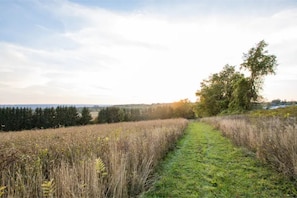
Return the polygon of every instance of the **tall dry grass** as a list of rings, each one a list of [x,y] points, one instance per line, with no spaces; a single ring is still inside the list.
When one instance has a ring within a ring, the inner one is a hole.
[[[174,148],[176,142],[183,134],[187,121],[183,119],[173,119],[171,120],[146,121],[131,123],[124,123],[86,126],[44,130],[29,131],[5,133],[0,133],[0,186],[2,197],[106,197],[134,197],[143,191],[150,182],[150,178],[154,169],[158,163],[166,154],[170,149]]]
[[[232,140],[236,145],[243,146],[255,152],[257,157],[264,162],[272,165],[285,175],[292,178],[297,179],[297,117],[261,117],[239,116],[230,116],[228,117],[222,117],[204,118],[203,121],[211,124],[220,130],[224,135]]]

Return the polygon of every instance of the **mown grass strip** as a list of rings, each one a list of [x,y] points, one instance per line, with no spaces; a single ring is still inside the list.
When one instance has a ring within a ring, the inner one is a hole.
[[[161,166],[159,173],[159,179],[149,191],[145,193],[142,197],[176,197],[180,198],[201,197],[295,197],[297,193],[293,183],[287,180],[277,173],[268,167],[264,166],[259,162],[248,152],[240,148],[234,147],[231,142],[210,126],[203,123],[194,122],[189,124],[185,135],[178,145],[179,148],[168,156]]]

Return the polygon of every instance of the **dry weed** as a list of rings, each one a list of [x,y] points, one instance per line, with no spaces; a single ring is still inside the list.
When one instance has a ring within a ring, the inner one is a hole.
[[[148,183],[155,167],[170,149],[174,148],[176,142],[183,134],[187,121],[183,119],[173,119],[171,120],[145,121],[140,122],[97,125],[41,130],[17,132],[3,133],[0,134],[0,162],[1,172],[0,176],[1,180],[0,186],[4,187],[1,189],[2,197],[132,197],[137,195],[143,191]]]
[[[205,118],[202,120],[209,123],[222,131],[223,135],[231,139],[237,145],[246,147],[255,152],[257,157],[262,161],[271,164],[281,172],[290,177],[297,178],[297,125],[295,116],[286,118],[282,117],[259,117],[237,116],[231,116],[229,117],[221,117]]]

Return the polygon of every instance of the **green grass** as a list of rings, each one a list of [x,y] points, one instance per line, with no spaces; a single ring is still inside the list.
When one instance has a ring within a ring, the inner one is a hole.
[[[166,160],[162,164],[158,173],[158,179],[150,190],[141,196],[144,198],[153,197],[170,197],[174,198],[209,197],[270,197],[292,197],[297,195],[296,189],[292,183],[268,167],[266,167],[256,160],[250,152],[236,147],[227,139],[223,137],[218,131],[214,130],[208,125],[196,122],[190,123],[185,135],[178,145],[178,149],[170,154]]]

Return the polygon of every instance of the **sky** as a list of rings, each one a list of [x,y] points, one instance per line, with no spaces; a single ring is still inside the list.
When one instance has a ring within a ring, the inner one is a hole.
[[[297,99],[297,0],[133,0],[0,0],[0,104],[127,104],[172,102],[187,98],[192,101],[196,100],[195,92],[200,89],[200,83],[214,73],[219,73],[226,64],[233,65],[238,69],[243,61],[243,54],[256,45],[259,41],[264,40],[269,44],[266,50],[277,56],[278,66],[275,75],[265,77],[262,94],[265,100],[279,99],[288,101]]]

